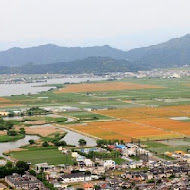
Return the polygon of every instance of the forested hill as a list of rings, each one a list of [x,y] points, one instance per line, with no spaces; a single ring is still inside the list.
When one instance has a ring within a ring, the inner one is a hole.
[[[15,67],[7,67],[1,66],[0,69],[0,74],[10,74],[14,73],[27,74],[37,74],[54,73],[69,74],[90,73],[96,73],[115,72],[119,72],[136,71],[142,68],[137,65],[138,64],[130,64],[132,63],[126,60],[117,60],[112,58],[102,57],[90,57],[85,59],[69,62],[63,62],[51,64],[44,65],[40,65],[28,64],[23,66]]]
[[[68,73],[86,73],[90,72],[94,73],[111,72],[132,71],[147,70],[151,69],[160,68],[177,67],[185,65],[190,65],[190,34],[183,37],[172,39],[164,43],[147,47],[139,48],[131,50],[127,52],[107,46],[98,46],[82,48],[80,47],[62,47],[54,45],[44,45],[36,47],[26,48],[13,48],[6,51],[0,52],[0,66],[4,66],[0,68],[0,73]]]
[[[27,48],[12,48],[6,51],[4,51],[0,52],[0,66],[19,66],[24,65],[29,63],[40,64],[47,64],[61,62],[69,62],[77,60],[84,59],[90,57],[100,56],[103,57],[108,57],[116,59],[125,59],[125,56],[126,52],[116,49],[106,45],[104,46],[84,47],[86,48],[78,47],[61,47],[56,45],[50,44],[46,44],[48,45],[43,45],[35,47]]]
[[[185,36],[180,38],[175,38],[168,41],[160,44],[147,47],[134,49],[129,51],[126,53],[126,57],[131,61],[133,61],[137,62],[141,65],[146,66],[144,67],[159,68],[176,67],[186,65],[190,65],[190,33]]]

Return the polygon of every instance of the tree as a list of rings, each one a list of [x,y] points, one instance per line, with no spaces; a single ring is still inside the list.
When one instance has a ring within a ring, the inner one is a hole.
[[[64,141],[60,141],[56,140],[53,142],[55,146],[66,146],[68,144]]]
[[[16,163],[16,167],[19,168],[21,168],[25,170],[26,172],[29,168],[29,166],[26,162],[22,161],[17,161]]]
[[[31,139],[28,141],[30,145],[36,144],[34,143],[36,142],[32,139]]]
[[[14,112],[9,112],[8,117],[14,117],[15,116]]]
[[[25,129],[24,128],[20,128],[20,130],[19,128],[20,134],[24,134],[25,136]]]
[[[14,167],[13,166],[13,163],[9,161],[8,161],[5,166],[5,167],[10,168]]]
[[[79,139],[78,143],[79,143],[80,146],[84,146],[88,143],[83,139]]]
[[[47,141],[46,141],[44,142],[43,142],[42,146],[44,147],[48,147],[49,145]]]
[[[18,133],[14,130],[10,130],[7,132],[8,136],[16,136]]]

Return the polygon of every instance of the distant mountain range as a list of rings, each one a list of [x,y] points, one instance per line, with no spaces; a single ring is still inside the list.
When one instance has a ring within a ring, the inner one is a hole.
[[[12,48],[6,51],[0,52],[0,74],[9,73],[63,73],[67,74],[72,73],[93,73],[112,72],[131,71],[146,70],[156,68],[163,68],[181,66],[188,64],[190,65],[190,34],[183,37],[172,39],[164,43],[147,47],[139,48],[131,50],[127,52],[117,49],[111,47],[107,45],[103,46],[85,47],[86,48],[76,47],[62,47],[55,45],[49,44],[36,47],[26,48]]]

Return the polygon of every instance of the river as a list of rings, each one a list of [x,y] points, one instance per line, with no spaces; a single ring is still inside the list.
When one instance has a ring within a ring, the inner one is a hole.
[[[72,83],[78,83],[88,81],[96,81],[105,80],[105,78],[60,78],[58,79],[48,79],[47,82],[35,83],[17,84],[0,84],[0,97],[5,96],[28,94],[28,93],[35,94],[39,93],[43,91],[47,91],[53,87],[54,86],[43,87],[40,85],[55,84],[63,84],[67,82]]]
[[[14,149],[18,148],[25,145],[29,144],[29,142],[28,141],[32,139],[35,140],[39,139],[39,137],[38,136],[30,135],[26,135],[25,138],[15,141],[12,142],[0,143],[0,156],[4,155],[3,154],[3,152],[7,152]]]
[[[103,78],[64,78],[60,79],[51,79],[49,80],[45,83],[41,83],[21,84],[0,84],[0,96],[5,96],[18,95],[32,93],[30,94],[35,94],[40,92],[49,90],[49,89],[53,87],[39,87],[39,86],[47,84],[62,84],[66,82],[74,83],[78,83],[86,81],[93,81],[106,80]],[[64,138],[63,140],[65,140],[67,144],[71,145],[78,146],[78,140],[81,139],[85,139],[87,143],[87,146],[95,146],[96,144],[96,140],[92,138],[83,135],[69,130],[64,128],[64,131],[68,133],[67,134]],[[21,139],[17,141],[4,143],[0,143],[0,156],[2,156],[4,151],[5,152],[6,152],[10,150],[15,149],[28,144],[28,141],[31,139],[36,140],[40,138],[38,136],[26,135],[24,139]],[[22,118],[18,117],[17,119],[19,120]]]
[[[62,139],[69,145],[79,146],[79,142],[78,144],[79,139],[83,139],[87,142],[86,146],[96,146],[97,144],[96,145],[96,140],[92,138],[88,137],[76,132],[63,128],[65,129],[63,129],[66,133],[67,131],[67,135]]]

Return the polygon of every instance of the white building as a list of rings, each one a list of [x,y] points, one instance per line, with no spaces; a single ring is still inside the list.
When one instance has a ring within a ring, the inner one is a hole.
[[[115,161],[111,160],[105,160],[104,163],[104,168],[107,169],[114,169],[115,167]]]
[[[91,167],[95,164],[89,159],[85,159],[84,162],[87,167]]]
[[[82,182],[90,181],[92,180],[91,175],[86,175],[83,173],[71,173],[73,174],[69,174],[61,176],[62,182],[63,183],[67,183]]]

